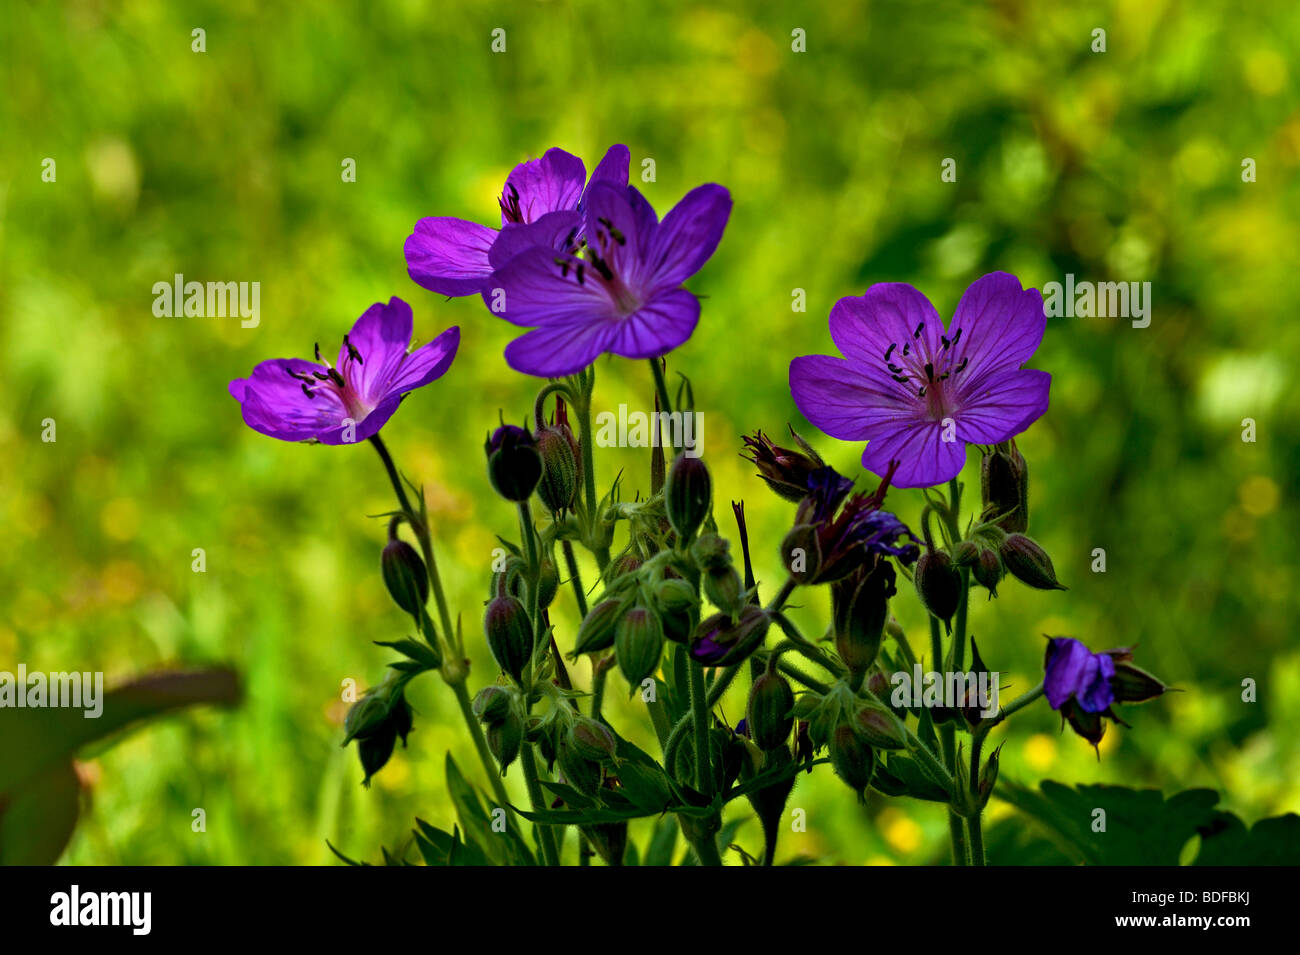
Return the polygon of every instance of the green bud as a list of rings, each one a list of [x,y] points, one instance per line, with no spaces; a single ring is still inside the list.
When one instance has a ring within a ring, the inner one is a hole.
[[[972,575],[978,583],[989,591],[991,597],[997,597],[997,585],[1001,580],[1004,572],[1002,562],[996,550],[986,547],[980,549],[977,559],[972,568]]]
[[[765,671],[753,681],[747,704],[746,717],[750,737],[759,748],[766,751],[784,746],[793,729],[795,700],[790,684],[783,676],[775,672]]]
[[[896,750],[905,748],[906,741],[897,724],[896,718],[885,708],[872,704],[867,704],[860,707],[854,717],[853,728],[863,740],[876,749]]]
[[[1005,743],[1001,743],[992,753],[981,770],[977,786],[979,808],[986,806],[994,790],[999,770],[1000,750]]]
[[[381,556],[381,571],[386,586],[395,603],[404,611],[418,618],[428,598],[429,590],[429,580],[425,565],[418,553],[411,545],[397,538],[391,538],[383,550]]]
[[[489,602],[485,616],[485,632],[490,650],[501,669],[518,681],[533,652],[534,631],[526,609],[517,598],[510,596],[498,596]]]
[[[600,652],[613,646],[617,624],[623,615],[624,604],[620,600],[611,598],[601,601],[591,608],[580,625],[573,654],[575,657],[582,654]]]
[[[914,581],[919,598],[928,611],[937,618],[947,623],[957,610],[961,595],[961,576],[947,553],[943,551],[930,550],[920,556],[914,568]]]
[[[881,561],[871,568],[864,567],[831,584],[832,607],[836,648],[838,654],[850,673],[850,685],[856,688],[870,669],[879,652],[888,613],[888,600],[895,592],[895,574],[892,563]]]
[[[600,722],[580,715],[569,728],[569,742],[580,756],[588,760],[597,761],[607,761],[614,759],[617,749],[617,739],[609,728]]]
[[[852,726],[843,723],[836,726],[832,732],[828,744],[829,756],[836,775],[857,794],[860,802],[865,802],[864,792],[869,785],[875,769],[875,755],[871,746],[862,739]]]
[[[1169,689],[1165,684],[1156,677],[1121,658],[1115,660],[1115,673],[1109,682],[1117,702],[1125,702],[1140,703],[1160,696]]]
[[[702,571],[721,566],[731,566],[730,549],[729,543],[719,535],[710,533],[702,535],[692,544],[690,550],[692,561]]]
[[[644,606],[636,606],[627,612],[617,624],[614,645],[617,662],[625,677],[635,687],[656,671],[660,664],[664,639],[661,623],[657,615]]]
[[[349,708],[344,724],[345,734],[343,745],[354,739],[363,739],[375,733],[383,727],[388,717],[389,705],[388,691],[383,686],[371,692],[366,693]]]
[[[358,753],[365,775],[362,785],[369,789],[371,777],[385,766],[390,758],[396,743],[397,729],[391,723],[387,723],[379,731],[367,737],[358,739]]]
[[[707,467],[701,458],[679,453],[669,469],[664,487],[664,502],[670,524],[680,540],[689,542],[709,513],[711,498],[711,479]]]
[[[812,583],[820,573],[822,558],[817,528],[813,525],[801,524],[794,526],[784,537],[781,547],[782,558],[787,571],[797,582],[804,584]]]
[[[1051,559],[1043,549],[1032,539],[1020,533],[1012,533],[1005,538],[1000,549],[1001,560],[1007,572],[1029,586],[1042,590],[1069,589],[1058,582]]]
[[[550,606],[557,595],[560,581],[558,570],[554,561],[549,558],[544,558],[541,562],[538,590],[539,609],[545,609]]]
[[[483,688],[475,697],[472,703],[472,710],[476,718],[489,725],[499,722],[507,717],[511,708],[512,695],[505,687],[494,685]]]
[[[534,433],[534,441],[542,462],[542,475],[536,489],[538,497],[546,508],[554,515],[560,515],[572,506],[578,482],[578,465],[571,440],[557,428],[545,425]]]
[[[670,578],[660,582],[655,586],[654,598],[663,626],[665,638],[678,643],[688,642],[698,622],[699,614],[699,600],[692,586],[685,580],[678,578]]]
[[[733,566],[712,566],[704,572],[701,578],[701,587],[705,595],[719,610],[735,614],[743,604],[743,582]]]
[[[568,737],[563,737],[558,744],[556,760],[566,782],[584,794],[590,796],[595,796],[600,790],[603,777],[603,770],[600,763],[584,756]]]
[[[1024,533],[1028,528],[1028,491],[1029,481],[1026,462],[1013,443],[996,446],[992,452],[984,455],[981,464],[981,489],[984,506],[983,519],[993,522],[1009,533]]]
[[[953,562],[959,568],[972,566],[976,563],[980,552],[979,546],[975,542],[968,540],[963,540],[956,545],[953,550]]]
[[[486,741],[490,751],[498,763],[502,775],[505,775],[508,768],[518,756],[524,739],[524,722],[518,708],[513,705],[509,707],[505,718],[498,722],[488,726],[485,732]]]

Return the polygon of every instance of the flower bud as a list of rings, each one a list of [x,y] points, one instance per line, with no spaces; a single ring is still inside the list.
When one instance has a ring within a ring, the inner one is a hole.
[[[919,598],[927,610],[937,618],[947,623],[956,611],[961,597],[961,576],[947,553],[943,551],[929,550],[918,559],[914,571],[914,581]]]
[[[795,703],[794,694],[788,681],[778,673],[766,670],[753,681],[747,704],[745,724],[751,739],[762,750],[771,750],[784,746],[793,729],[794,721],[792,713]]]
[[[549,558],[542,558],[538,586],[538,601],[539,609],[545,609],[550,606],[557,594],[560,582],[558,570],[554,561]]]
[[[737,571],[731,565],[710,567],[701,576],[701,588],[710,601],[721,610],[730,614],[737,612],[742,605],[743,584]]]
[[[642,565],[641,559],[630,552],[621,555],[613,560],[605,571],[606,580],[610,584],[625,576],[636,573]]]
[[[524,735],[524,723],[521,715],[516,707],[509,706],[505,718],[488,726],[485,732],[486,741],[490,751],[497,761],[503,776],[521,751]]]
[[[636,686],[655,672],[660,664],[664,640],[662,627],[658,616],[644,606],[636,606],[627,612],[617,624],[614,643],[616,658],[620,668],[631,685]]]
[[[343,745],[354,739],[363,739],[376,733],[383,727],[387,720],[389,707],[388,693],[383,687],[371,692],[366,693],[349,708],[344,724],[345,734]]]
[[[691,546],[690,551],[692,562],[702,571],[715,567],[731,565],[730,546],[728,542],[717,534],[709,533],[700,536]]]
[[[866,704],[859,708],[855,715],[852,727],[863,740],[875,748],[890,750],[904,749],[906,745],[905,739],[898,726],[897,719],[882,707],[872,704]]]
[[[568,735],[569,742],[580,756],[589,761],[605,761],[614,759],[617,749],[617,740],[612,731],[602,723],[587,717],[578,716],[570,727]]]
[[[781,545],[781,555],[787,571],[797,582],[804,584],[812,583],[820,574],[822,562],[820,540],[816,526],[809,524],[796,524],[785,536]]]
[[[546,508],[554,515],[560,515],[572,506],[578,483],[578,466],[573,446],[568,438],[557,427],[545,426],[535,431],[534,442],[542,462],[542,474],[536,489],[538,497]]]
[[[990,453],[984,455],[981,464],[981,489],[984,506],[984,519],[995,523],[1008,533],[1024,533],[1028,528],[1028,486],[1029,482],[1026,462],[1013,442],[995,447]]]
[[[1051,559],[1043,549],[1029,537],[1019,533],[1012,533],[1005,538],[1000,547],[1000,554],[1005,570],[1027,585],[1039,589],[1049,590],[1058,589],[1063,590],[1068,589],[1058,582]]]
[[[708,469],[701,458],[681,453],[674,460],[668,472],[664,488],[664,502],[670,524],[680,540],[689,542],[709,513],[711,497],[711,480]]]
[[[393,537],[385,546],[381,555],[381,571],[386,586],[395,603],[404,611],[418,618],[426,603],[429,593],[429,579],[425,565],[415,548],[400,539]]]
[[[488,474],[493,487],[505,499],[517,502],[526,501],[541,480],[543,466],[542,459],[535,445],[533,437],[525,429],[512,425],[502,425],[490,436],[485,444],[485,449],[488,459]]]
[[[832,730],[828,744],[829,756],[836,775],[857,794],[860,802],[865,802],[864,791],[871,782],[875,766],[874,751],[849,724],[841,723]]]
[[[1115,701],[1139,703],[1161,696],[1169,688],[1156,677],[1121,658],[1117,658],[1115,664],[1115,673],[1109,680]]]
[[[815,451],[797,434],[791,429],[791,434],[800,450],[792,450],[777,446],[760,430],[752,437],[744,437],[745,452],[741,454],[758,467],[759,475],[776,494],[788,501],[797,503],[809,493],[809,476],[825,467],[825,463]]]
[[[566,736],[561,738],[557,750],[556,760],[566,782],[585,795],[594,797],[600,790],[603,777],[603,770],[600,763],[585,757]]]
[[[533,628],[526,609],[518,599],[510,596],[498,596],[489,602],[485,616],[485,632],[492,655],[502,669],[518,682],[533,652]]]
[[[602,601],[591,608],[579,627],[573,656],[589,653],[598,653],[614,645],[616,627],[623,614],[624,604],[619,600],[610,598]]]
[[[724,613],[715,614],[703,620],[697,628],[690,649],[690,656],[697,662],[710,667],[731,665],[747,658],[763,644],[770,622],[770,617],[761,609],[752,605],[746,605],[740,612],[738,620],[733,623],[731,615]]]
[[[895,592],[895,571],[889,561],[879,561],[872,567],[864,566],[846,577],[831,584],[832,605],[836,650],[850,674],[850,685],[857,687],[871,667],[879,652],[888,611],[888,600]]]
[[[996,550],[985,546],[979,550],[978,556],[972,568],[972,574],[977,583],[986,588],[990,593],[991,597],[997,597],[997,585],[1001,580],[1004,572],[1002,562]]]
[[[494,724],[506,718],[511,708],[511,694],[505,687],[494,685],[483,688],[474,698],[472,704],[472,710],[476,718],[486,724]]]
[[[679,578],[670,578],[657,583],[654,592],[654,597],[664,631],[665,638],[677,643],[687,643],[698,623],[699,601],[694,590],[688,582]]]
[[[959,568],[972,566],[976,563],[980,552],[979,546],[975,542],[968,540],[962,540],[953,549],[953,562]]]
[[[367,737],[358,739],[358,753],[365,775],[362,785],[369,789],[370,780],[389,760],[395,746],[397,735],[396,727],[387,722],[379,731]]]
[[[977,786],[979,805],[981,809],[986,805],[990,798],[994,789],[999,771],[1000,753],[1003,743],[994,750],[981,770]]]
[[[581,832],[595,849],[607,866],[614,867],[622,867],[628,841],[628,822],[613,822],[579,826]]]

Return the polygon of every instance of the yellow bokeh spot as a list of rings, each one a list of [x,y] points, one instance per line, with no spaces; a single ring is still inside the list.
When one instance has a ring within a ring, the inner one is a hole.
[[[1058,746],[1056,739],[1046,734],[1039,733],[1032,736],[1026,741],[1023,752],[1026,761],[1035,771],[1044,772],[1051,768],[1057,758]]]
[[[1265,95],[1272,95],[1281,91],[1287,80],[1287,70],[1285,60],[1275,49],[1259,49],[1251,53],[1245,63],[1245,77],[1247,82],[1255,92]]]
[[[921,846],[923,834],[920,826],[911,818],[898,810],[887,809],[879,815],[878,824],[881,832],[887,842],[899,853],[907,854],[915,851]]]
[[[129,498],[119,497],[111,500],[104,506],[100,516],[101,527],[106,535],[115,540],[126,541],[134,537],[139,526],[139,510],[135,501]]]
[[[1275,511],[1280,499],[1280,492],[1275,480],[1265,475],[1252,475],[1241,482],[1238,488],[1238,496],[1242,509],[1254,517],[1263,517]]]
[[[868,866],[892,866],[897,864],[893,859],[880,855],[876,855],[868,858],[864,864]]]

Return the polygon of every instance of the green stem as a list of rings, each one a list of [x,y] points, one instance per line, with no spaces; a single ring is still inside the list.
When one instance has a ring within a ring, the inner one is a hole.
[[[527,744],[522,747],[520,755],[531,805],[536,813],[545,810],[546,804],[538,779],[538,772],[532,746]],[[555,841],[555,834],[552,825],[537,823],[542,852],[545,863],[549,866],[559,866],[559,856]]]
[[[575,598],[579,612],[580,618],[585,618],[588,612],[588,606],[575,553],[571,541],[566,538],[561,543],[562,551],[573,588]]]
[[[694,732],[696,780],[696,789],[706,796],[712,795],[712,770],[711,755],[708,737],[709,725],[709,706],[706,699],[703,666],[692,661],[688,661],[688,668]],[[686,652],[682,647],[677,652]]]
[[[981,811],[978,807],[975,813],[966,820],[969,842],[970,857],[972,866],[987,866],[983,841]],[[969,785],[976,806],[980,805],[978,791],[982,749],[984,734],[972,733]]]
[[[594,467],[591,410],[591,401],[594,388],[594,366],[584,372],[579,402],[575,403],[575,414],[578,418],[580,434],[580,446],[583,462],[583,475],[585,495],[585,509],[589,535],[593,538],[599,518],[597,511],[598,505]],[[602,545],[592,548],[599,568],[603,571],[610,561],[609,547]]]
[[[479,722],[472,712],[472,705],[467,688],[463,682],[452,684],[452,689],[465,722],[469,730],[480,759],[488,776],[498,805],[502,808],[509,808],[511,804],[495,762],[487,745],[486,740]]]
[[[668,393],[660,358],[651,358],[649,361],[654,379],[655,388],[658,395],[662,412],[672,414],[672,405]]]

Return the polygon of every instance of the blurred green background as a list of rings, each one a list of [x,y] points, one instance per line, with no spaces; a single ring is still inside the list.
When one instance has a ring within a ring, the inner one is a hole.
[[[794,409],[785,381],[790,357],[832,351],[825,321],[832,303],[877,281],[912,281],[947,315],[970,280],[1000,268],[1037,287],[1053,280],[1151,281],[1155,308],[1146,330],[1117,319],[1053,318],[1033,365],[1053,373],[1052,408],[1020,442],[1033,473],[1032,525],[1070,591],[1044,594],[1008,584],[997,602],[975,604],[971,624],[986,660],[1018,694],[1039,676],[1044,633],[1077,635],[1097,649],[1136,643],[1138,661],[1185,691],[1123,713],[1134,728],[1109,731],[1098,758],[1041,704],[996,732],[1009,778],[1215,789],[1246,822],[1300,807],[1300,649],[1295,642],[1300,405],[1293,397],[1300,343],[1298,10],[1293,3],[938,4],[841,2],[833,5],[561,2],[426,4],[412,1],[345,4],[11,2],[0,16],[0,364],[6,398],[0,402],[0,669],[104,669],[111,683],[156,666],[231,661],[246,675],[247,699],[237,711],[191,713],[154,726],[80,766],[93,805],[63,859],[71,863],[328,863],[327,838],[355,858],[405,846],[414,815],[451,828],[442,778],[445,751],[483,782],[447,689],[432,674],[413,685],[417,732],[366,792],[354,750],[340,750],[343,681],[377,682],[392,654],[370,643],[408,632],[376,573],[390,491],[372,450],[282,444],[247,430],[225,384],[268,356],[310,356],[313,341],[334,342],[368,304],[397,294],[414,304],[417,339],[460,324],[462,351],[447,377],[409,399],[384,433],[400,467],[426,487],[450,599],[477,636],[495,533],[513,533],[513,512],[487,489],[481,443],[499,410],[520,419],[538,384],[508,371],[501,354],[514,331],[473,299],[445,301],[408,280],[401,247],[417,218],[435,213],[495,222],[497,191],[511,166],[556,144],[593,162],[615,141],[657,164],[657,182],[638,184],[662,214],[690,187],[712,180],[730,187],[736,207],[719,251],[690,286],[706,297],[700,329],[669,361],[693,380],[724,529],[728,500],[746,500],[759,574],[770,594],[782,577],[776,547],[791,515],[736,454],[742,433],[794,424],[842,471],[861,477],[858,448],[815,435]],[[784,837],[780,858],[805,853],[838,863],[945,860],[947,823],[938,808],[902,799],[861,806],[826,770],[801,778],[790,804],[808,810],[808,832]],[[261,326],[246,330],[234,319],[154,317],[152,283],[186,279],[261,282]],[[612,359],[599,365],[597,410],[650,400],[646,364]],[[613,449],[598,461],[602,484],[627,468],[629,489],[648,484],[645,452]],[[609,698],[616,726],[646,726],[615,674]],[[916,602],[905,594],[896,611],[918,647],[927,644]],[[568,593],[553,611],[561,647],[570,647],[576,622]],[[819,633],[823,595],[800,593],[798,619]],[[486,648],[474,638],[472,691],[493,677]],[[889,503],[914,520],[921,495],[895,491]],[[737,840],[756,853],[761,835],[749,822]],[[1258,681],[1258,703],[1240,701],[1244,678]],[[191,832],[193,808],[207,810],[207,833]],[[507,52],[491,53],[492,29],[506,29]],[[192,549],[206,549],[207,573],[191,572]],[[1090,572],[1095,547],[1106,548],[1107,573]],[[57,443],[41,442],[43,419],[57,421]],[[192,29],[206,30],[206,53],[191,52]],[[1258,440],[1242,442],[1242,418],[1255,419]],[[956,159],[957,182],[939,179],[946,157]],[[1257,182],[1241,181],[1244,158],[1257,161]],[[57,160],[57,181],[41,181],[44,158]],[[806,290],[807,312],[791,311],[793,289]],[[792,52],[792,30],[806,30],[807,52]],[[734,722],[744,705],[734,693],[722,708]],[[356,183],[341,181],[344,159],[356,159]],[[1092,52],[1094,29],[1106,29],[1106,53]]]

